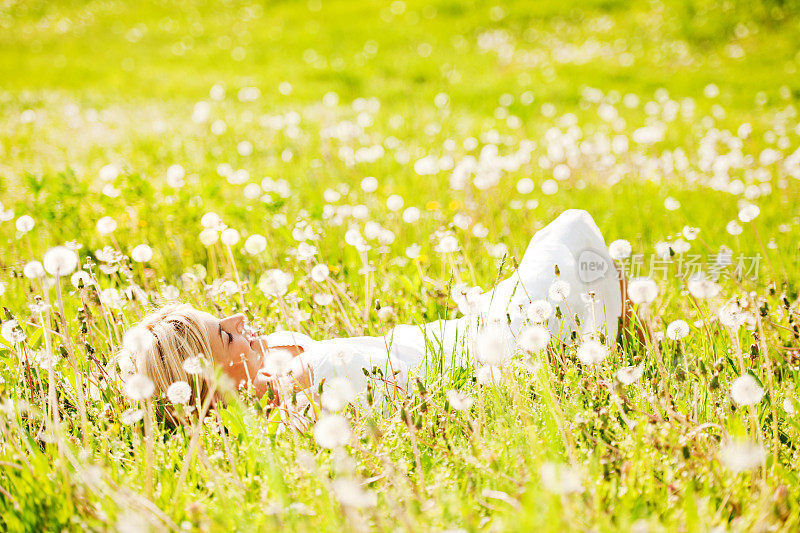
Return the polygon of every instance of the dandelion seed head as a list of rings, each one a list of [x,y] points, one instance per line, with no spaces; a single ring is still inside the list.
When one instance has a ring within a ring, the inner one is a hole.
[[[238,231],[232,228],[227,228],[223,230],[220,236],[220,240],[224,245],[228,246],[232,246],[236,244],[240,239],[240,235]]]
[[[754,405],[759,403],[764,396],[765,392],[754,377],[748,373],[739,377],[732,383],[730,393],[731,397],[736,404],[740,406],[745,405]]]
[[[202,354],[197,354],[199,355],[189,357],[184,360],[182,364],[182,369],[189,374],[194,375],[201,374],[205,366],[205,359]]]
[[[327,265],[323,264],[317,264],[311,269],[310,274],[311,278],[318,283],[324,282],[329,276],[330,271]]]
[[[78,256],[74,251],[64,246],[56,246],[51,248],[44,254],[43,261],[43,267],[48,274],[57,277],[69,275],[74,272],[78,265]]]
[[[447,391],[446,396],[448,404],[456,411],[464,411],[469,409],[474,404],[474,397],[463,391],[452,389]]]
[[[270,269],[260,277],[258,284],[259,289],[267,296],[283,296],[287,292],[289,283],[292,281],[291,275],[279,269]]]
[[[166,392],[167,397],[172,404],[185,404],[190,400],[192,392],[191,387],[186,381],[176,381],[169,386]]]
[[[16,224],[16,228],[19,232],[23,234],[27,233],[32,230],[35,225],[34,219],[29,215],[22,215],[17,219]]]
[[[45,276],[45,270],[42,264],[38,261],[33,260],[29,262],[24,265],[23,270],[23,275],[30,279],[34,279],[41,278]]]
[[[108,216],[104,216],[99,219],[96,224],[96,229],[98,233],[102,235],[106,235],[114,232],[117,228],[117,223],[112,217]]]
[[[131,250],[131,258],[133,261],[142,263],[147,262],[151,260],[153,256],[153,252],[152,248],[148,245],[143,243],[136,246]]]
[[[135,401],[145,400],[153,394],[154,390],[154,385],[151,379],[145,375],[138,372],[127,377],[124,384],[123,391],[126,396]]]
[[[565,300],[569,297],[571,290],[571,286],[567,281],[561,280],[555,280],[550,286],[548,290],[548,295],[551,300],[555,300],[560,301]]]
[[[531,302],[526,309],[526,315],[528,319],[537,324],[543,324],[553,316],[554,310],[551,304],[547,300],[539,299]]]
[[[761,213],[759,207],[753,204],[747,204],[740,209],[738,215],[739,220],[745,223],[751,222],[753,220]]]
[[[356,481],[350,478],[340,478],[335,480],[331,484],[334,494],[341,504],[347,507],[360,508],[374,507],[377,503],[377,497],[374,491],[365,489]]]
[[[339,411],[345,407],[356,399],[356,394],[349,379],[342,377],[335,377],[324,382],[322,394],[320,400],[322,407],[329,411],[334,412]]]
[[[546,348],[549,343],[551,335],[550,330],[541,325],[537,324],[526,328],[520,333],[518,340],[519,347],[527,352],[532,353],[540,352]]]
[[[14,344],[20,343],[26,339],[26,334],[21,328],[17,319],[11,319],[3,322],[0,331],[0,335],[8,341]]]
[[[625,367],[617,371],[615,375],[616,379],[623,385],[629,385],[640,379],[643,374],[643,367],[639,365]]]
[[[129,426],[134,424],[138,422],[143,419],[144,413],[143,409],[126,409],[120,416],[120,421],[125,425]]]
[[[352,433],[349,422],[344,416],[334,414],[323,416],[315,425],[313,431],[314,437],[316,441],[321,447],[331,449],[346,445],[350,440]]]
[[[628,284],[627,291],[628,296],[633,304],[648,304],[653,302],[658,294],[659,291],[658,286],[655,281],[648,277],[641,277],[639,278],[635,278]]]
[[[695,298],[704,299],[709,299],[714,297],[719,294],[721,288],[718,284],[701,274],[695,274],[688,280],[687,285],[689,291]]]
[[[666,337],[673,340],[679,340],[685,337],[689,334],[690,328],[687,322],[683,320],[675,320],[668,325],[666,332]]]
[[[575,469],[566,465],[557,464],[552,462],[545,462],[540,469],[540,475],[542,483],[545,489],[554,494],[566,494],[583,492],[582,477],[579,472]]]
[[[766,459],[766,452],[760,444],[754,442],[738,441],[729,441],[720,448],[719,455],[720,460],[724,466],[733,472],[737,473],[755,469],[763,465]]]
[[[141,326],[134,326],[126,331],[123,336],[122,343],[123,347],[131,353],[134,354],[144,353],[152,349],[156,340],[152,332],[145,327]]]
[[[502,366],[510,354],[508,352],[506,339],[500,327],[492,326],[485,326],[479,332],[476,339],[477,351],[477,360],[482,363],[488,364],[494,366]]]
[[[257,234],[253,234],[246,239],[244,244],[244,248],[247,253],[251,255],[257,255],[261,253],[266,250],[267,244],[267,240],[263,235]]]
[[[631,256],[632,251],[632,247],[629,241],[622,239],[613,241],[608,245],[609,254],[613,260],[622,260],[627,258]]]
[[[580,344],[577,350],[577,356],[581,362],[587,365],[596,365],[602,362],[609,355],[609,350],[606,346],[595,340],[589,339]]]

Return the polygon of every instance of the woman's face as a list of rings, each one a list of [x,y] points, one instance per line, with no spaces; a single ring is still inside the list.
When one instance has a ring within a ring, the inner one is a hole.
[[[254,380],[263,362],[263,352],[258,339],[252,340],[244,335],[245,316],[241,313],[225,317],[221,319],[203,311],[202,316],[209,335],[213,359],[234,382],[236,386],[245,384],[250,380]]]

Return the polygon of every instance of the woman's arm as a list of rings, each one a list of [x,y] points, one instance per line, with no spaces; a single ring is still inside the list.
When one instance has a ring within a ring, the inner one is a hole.
[[[279,377],[272,374],[263,367],[259,370],[257,375],[254,380],[254,385],[256,394],[259,399],[271,389],[275,404],[280,403],[280,388],[290,391],[298,391],[304,389],[309,388],[313,382],[313,373],[312,369],[300,361],[297,356],[304,352],[302,347],[295,345],[288,345],[286,346],[277,346],[268,348],[270,356],[287,354],[294,358],[290,372],[285,376]]]

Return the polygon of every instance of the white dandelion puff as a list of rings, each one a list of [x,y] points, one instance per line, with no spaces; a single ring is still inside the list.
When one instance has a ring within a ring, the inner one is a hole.
[[[569,296],[571,291],[571,287],[569,283],[563,280],[555,280],[550,286],[548,290],[548,295],[551,300],[566,300]]]
[[[172,404],[185,404],[190,400],[192,392],[191,387],[186,381],[178,381],[171,384],[168,388],[166,392],[167,397]]]
[[[104,235],[109,234],[116,230],[117,226],[117,222],[113,218],[109,216],[104,216],[99,219],[96,224],[96,229],[99,234]]]
[[[759,403],[765,395],[765,392],[756,379],[748,373],[739,377],[732,383],[730,393],[731,397],[736,404],[740,406],[745,405],[754,405]]]
[[[267,246],[267,241],[265,237],[259,234],[253,234],[246,239],[244,244],[244,248],[247,253],[251,255],[257,255],[261,253],[266,250]]]
[[[43,267],[48,274],[58,277],[72,274],[78,266],[78,256],[74,251],[64,246],[56,246],[51,248],[44,254],[43,261]]]
[[[622,260],[627,258],[631,256],[632,251],[632,247],[629,241],[623,239],[619,239],[612,242],[608,245],[609,255],[615,260]]]
[[[666,337],[672,340],[679,340],[685,337],[689,334],[690,328],[687,322],[683,320],[675,320],[668,325],[666,331]]]
[[[544,323],[553,316],[554,310],[551,304],[546,300],[539,299],[541,300],[535,300],[529,304],[526,310],[526,315],[528,319],[535,323],[540,324]]]
[[[322,417],[314,426],[313,434],[316,441],[321,447],[330,449],[346,445],[350,440],[352,433],[349,422],[344,416],[334,414]]]
[[[654,301],[658,294],[659,290],[658,286],[655,281],[648,277],[641,277],[633,279],[628,285],[627,290],[628,297],[635,304],[648,304]]]
[[[549,344],[551,333],[548,329],[541,325],[537,324],[526,328],[520,333],[518,340],[519,347],[525,351],[531,353],[539,352],[545,349]]]
[[[131,258],[133,261],[142,263],[147,262],[151,260],[153,256],[153,252],[152,248],[148,245],[143,243],[136,246],[131,250]]]
[[[451,389],[446,394],[448,404],[456,411],[464,411],[469,409],[474,404],[474,397],[473,397],[465,392],[459,390]]]
[[[643,374],[643,367],[640,365],[636,365],[632,366],[629,366],[622,368],[616,372],[615,376],[618,381],[623,385],[629,385],[640,379]]]
[[[124,394],[135,401],[147,399],[154,393],[154,385],[151,379],[147,376],[141,373],[136,373],[126,378],[123,390]]]
[[[719,458],[723,465],[734,473],[742,472],[758,468],[763,465],[766,459],[766,452],[760,444],[754,442],[740,441],[729,441],[720,448]]]
[[[333,412],[341,410],[356,399],[356,394],[349,380],[343,377],[335,377],[327,381],[323,386],[323,391],[320,397],[321,406],[329,411]]]
[[[317,282],[321,283],[325,281],[329,276],[329,269],[327,265],[323,264],[317,264],[311,269],[310,273],[311,279]]]
[[[609,349],[598,341],[591,339],[583,342],[577,349],[577,355],[581,362],[587,365],[596,365],[602,362],[609,355]]]

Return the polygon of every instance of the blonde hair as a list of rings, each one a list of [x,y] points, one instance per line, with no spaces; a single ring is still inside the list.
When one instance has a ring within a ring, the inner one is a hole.
[[[143,317],[135,327],[140,327],[152,334],[152,342],[142,343],[145,347],[133,353],[123,346],[115,358],[122,372],[122,379],[131,374],[138,373],[147,376],[154,384],[153,396],[157,399],[163,398],[171,384],[183,380],[191,385],[192,393],[190,404],[194,404],[196,400],[205,401],[209,388],[202,374],[197,375],[200,394],[197,399],[194,380],[195,376],[187,372],[183,366],[186,359],[200,355],[204,357],[207,365],[213,364],[212,352],[208,332],[198,311],[188,304],[171,304],[155,310]],[[171,402],[167,401],[163,403],[166,416],[174,422],[174,414],[170,408]]]

